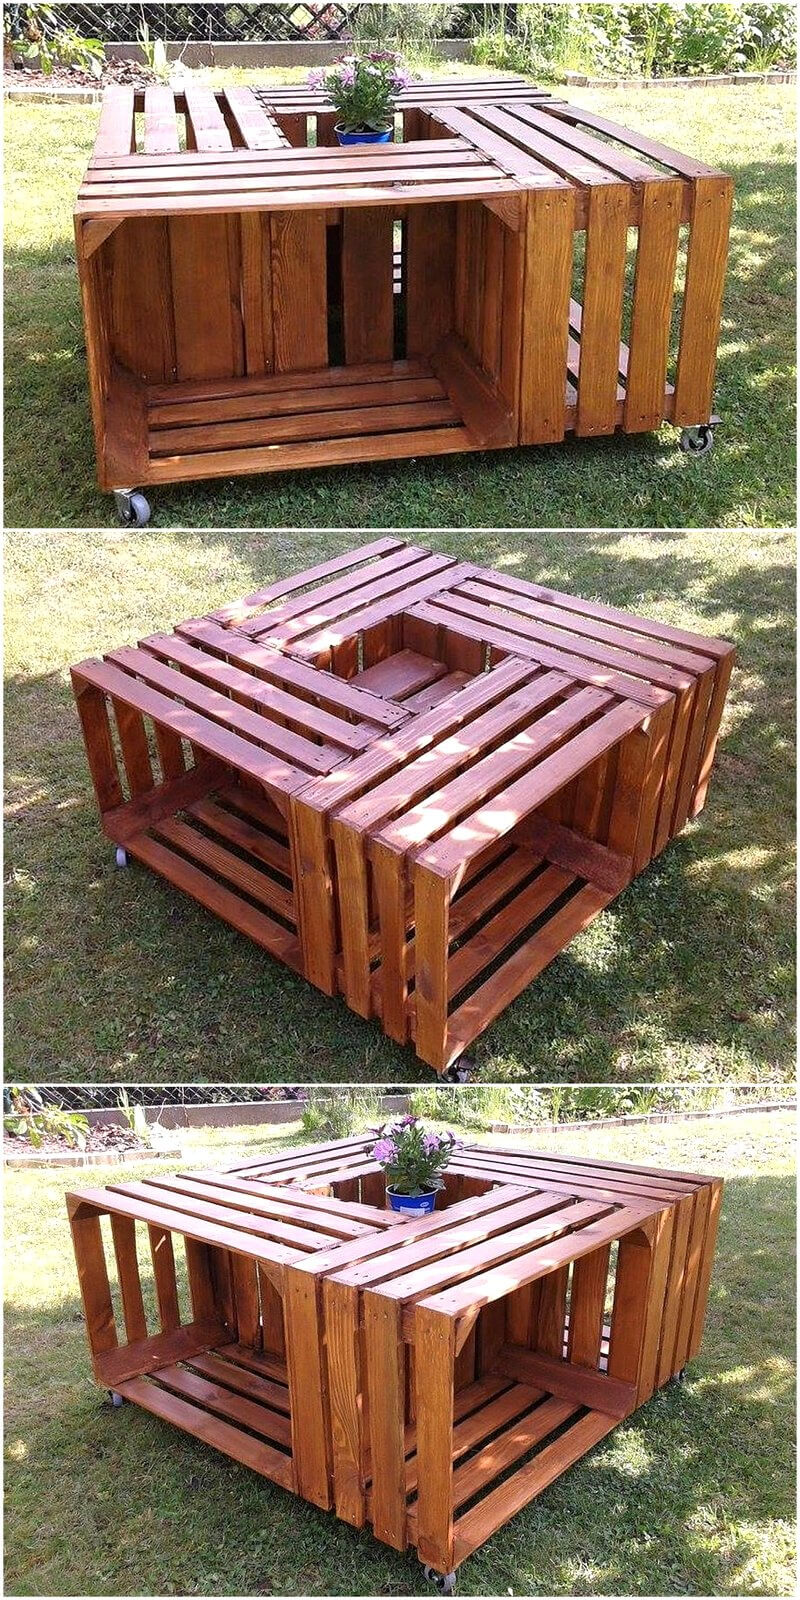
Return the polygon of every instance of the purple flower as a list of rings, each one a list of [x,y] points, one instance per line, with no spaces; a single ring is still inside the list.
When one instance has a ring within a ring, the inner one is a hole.
[[[418,1118],[412,1114],[405,1114],[400,1120],[399,1127],[408,1127],[416,1125]]]
[[[394,90],[398,91],[403,89],[408,86],[411,81],[410,75],[406,72],[402,70],[396,70],[391,79],[391,85]]]
[[[339,76],[340,84],[345,87],[352,87],[355,82],[355,67],[347,63],[343,63],[339,70]]]
[[[397,1157],[397,1147],[393,1140],[385,1138],[378,1141],[375,1145],[372,1152],[373,1158],[381,1164],[389,1164],[395,1161]]]
[[[310,70],[307,76],[307,84],[311,89],[318,90],[322,89],[325,84],[325,72],[323,68],[315,68]]]
[[[437,1133],[424,1133],[422,1141],[426,1154],[430,1154],[437,1151],[441,1148],[442,1141]]]

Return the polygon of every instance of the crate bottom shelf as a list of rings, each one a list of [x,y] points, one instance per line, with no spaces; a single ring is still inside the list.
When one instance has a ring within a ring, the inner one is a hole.
[[[224,475],[237,475],[467,450],[476,447],[457,407],[428,362],[409,360],[317,369],[308,372],[148,387],[145,397],[146,482],[157,483]]]
[[[610,1416],[529,1386],[497,1377],[485,1377],[456,1392],[454,1410],[452,1501],[455,1513],[455,1565],[459,1564],[515,1513],[544,1490],[617,1424]],[[416,1427],[412,1422],[406,1429],[407,1543],[418,1543]],[[376,1511],[370,1491],[366,1505],[371,1522]]]
[[[106,479],[109,487],[128,487],[254,474],[507,447],[517,442],[516,426],[487,373],[480,368],[461,342],[450,334],[431,357],[316,368],[301,372],[147,384],[120,366],[112,376],[107,403]],[[582,309],[572,302],[565,376],[564,431],[583,433],[579,403]],[[674,387],[665,381],[661,416],[630,423],[625,418],[629,347],[621,343],[614,421],[590,433],[658,426],[674,414]]]
[[[119,829],[107,820],[106,831],[135,858],[299,973],[303,970],[298,932],[287,835],[280,815],[261,798],[239,784],[225,783],[209,789],[179,810],[147,821],[135,832],[123,821]]]
[[[122,1397],[288,1489],[294,1488],[289,1397],[285,1364],[232,1344],[201,1352],[181,1362],[158,1368],[146,1376],[135,1377],[118,1385]]]
[[[449,1019],[448,1024],[448,1061],[456,1059],[481,1030],[611,902],[615,895],[525,849],[514,846],[489,860],[480,876],[468,879],[451,906],[448,964]],[[406,953],[407,1002],[406,1015],[409,1036],[416,1038],[414,910],[410,904]],[[371,978],[373,1011],[383,1018],[385,977],[380,960],[380,936],[374,929],[371,950],[376,963]]]

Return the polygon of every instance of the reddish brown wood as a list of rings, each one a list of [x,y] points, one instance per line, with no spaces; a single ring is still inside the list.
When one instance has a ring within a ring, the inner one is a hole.
[[[72,668],[72,680],[104,831],[120,846],[329,993],[340,991],[359,1016],[380,1016],[385,1032],[441,1072],[652,859],[704,804],[734,655],[733,646],[386,538],[345,553],[178,627]],[[156,403],[162,412],[179,411],[159,388]]]
[[[422,83],[403,93],[404,140],[373,148],[338,147],[325,97],[301,87],[218,91],[195,85],[180,94],[157,84],[143,94],[112,88],[104,103],[96,145],[76,202],[75,223],[99,478],[105,488],[558,441],[571,431],[590,436],[710,420],[726,258],[732,184],[722,173],[557,100],[519,79]],[[680,222],[688,224],[688,259],[674,387],[666,372]],[[632,227],[637,243],[630,344],[620,342],[627,240]],[[310,380],[308,393],[289,406],[275,404],[275,373]],[[363,407],[364,366],[394,381],[375,409]],[[328,406],[313,403],[330,381],[332,350],[341,343],[346,367]],[[576,232],[587,240],[580,302],[570,302]],[[424,398],[403,382],[407,359],[423,362]],[[223,409],[217,392],[197,393],[204,380],[226,385]],[[162,412],[170,401],[182,408],[171,428]],[[144,113],[141,148],[137,148],[136,110]],[[186,149],[180,149],[180,117],[186,120]]]

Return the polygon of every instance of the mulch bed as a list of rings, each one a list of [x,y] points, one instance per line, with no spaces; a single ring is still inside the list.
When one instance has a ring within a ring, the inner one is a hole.
[[[4,1139],[4,1155],[8,1156],[34,1153],[40,1155],[59,1155],[92,1152],[110,1152],[121,1154],[135,1150],[144,1150],[150,1147],[128,1127],[99,1125],[89,1129],[83,1146],[70,1144],[65,1137],[56,1135],[43,1135],[39,1145],[33,1147],[26,1138],[5,1134]]]
[[[148,67],[134,61],[122,60],[110,60],[105,65],[99,77],[81,68],[73,66],[56,66],[50,74],[25,66],[4,62],[4,89],[34,88],[52,90],[66,87],[92,89],[98,91],[114,83],[127,84],[142,88],[152,83],[160,81]]]

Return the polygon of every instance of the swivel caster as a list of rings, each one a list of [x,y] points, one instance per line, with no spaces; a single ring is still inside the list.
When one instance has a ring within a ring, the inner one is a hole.
[[[129,859],[127,852],[122,846],[117,846],[115,853],[115,858],[116,866],[121,869],[127,867]]]
[[[465,1083],[469,1082],[475,1069],[475,1064],[471,1057],[463,1054],[446,1069],[441,1076],[442,1081],[448,1083]]]
[[[149,522],[151,514],[151,507],[146,497],[139,492],[128,490],[114,490],[114,501],[120,523],[124,526],[144,526]]]
[[[714,429],[709,423],[686,428],[682,430],[679,443],[682,452],[690,455],[697,456],[707,453],[712,449],[714,441]]]
[[[124,1397],[116,1391],[110,1390],[108,1392],[111,1405],[114,1408],[122,1407],[125,1403]]]
[[[423,1564],[424,1579],[441,1593],[448,1595],[453,1594],[456,1589],[456,1575],[455,1570],[445,1574],[439,1573],[429,1565]]]

